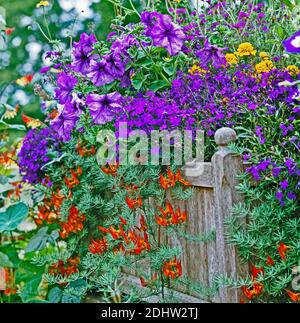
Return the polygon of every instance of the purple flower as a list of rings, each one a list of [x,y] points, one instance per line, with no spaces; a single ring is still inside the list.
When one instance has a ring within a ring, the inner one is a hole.
[[[95,35],[87,35],[86,33],[82,33],[84,34],[81,34],[79,42],[75,42],[74,44],[73,51],[73,58],[72,67],[74,71],[79,72],[85,75],[88,71],[90,64],[91,60],[97,58],[97,55],[91,55],[91,51],[93,50],[93,46],[97,41]]]
[[[77,122],[79,118],[79,114],[69,109],[64,109],[55,119],[50,122],[50,127],[51,125],[52,129],[56,131],[61,139],[65,142],[70,140],[72,131],[76,125]]]
[[[297,54],[300,53],[300,30],[299,29],[294,35],[287,39],[282,42],[283,46],[285,47],[286,51],[293,54]]]
[[[156,20],[160,15],[158,12],[143,12],[141,16],[141,20],[147,28],[146,27],[145,35],[150,37],[151,36],[152,28],[154,27]]]
[[[89,72],[87,75],[90,78],[94,85],[98,86],[102,86],[106,84],[108,84],[114,81],[115,80],[114,76],[112,76],[107,68],[107,64],[106,60],[101,60],[100,62],[92,61],[90,65]]]
[[[112,93],[103,95],[94,94],[90,94],[87,96],[86,103],[89,107],[90,112],[95,124],[104,124],[113,120],[115,113],[114,113],[116,109],[122,108],[121,101],[122,103],[122,97],[117,91]]]
[[[287,195],[288,198],[292,200],[295,200],[297,198],[296,194],[295,194],[292,192],[288,192]]]
[[[47,73],[50,69],[52,67],[48,66],[44,66],[46,67],[41,68],[39,72],[42,74],[43,74]]]
[[[106,55],[103,57],[106,63],[105,69],[116,79],[117,78],[122,77],[125,72],[125,66],[121,59],[120,55],[116,54],[108,54],[110,55]]]
[[[161,13],[158,17],[156,22],[149,32],[150,37],[153,39],[153,45],[165,48],[169,53],[171,55],[175,55],[182,49],[184,38],[185,40],[185,35],[181,27],[173,22],[171,17],[168,15],[161,15]]]
[[[42,168],[47,163],[51,160],[48,155],[49,151],[58,152],[59,139],[53,130],[49,128],[44,128],[42,129],[38,129],[30,130],[26,135],[23,142],[22,146],[18,155],[18,162],[23,179],[28,182],[34,184],[41,182],[44,178],[45,174]]]
[[[274,167],[272,170],[272,174],[275,178],[278,177],[281,171],[281,167]]]
[[[224,48],[220,48],[214,45],[211,45],[208,40],[205,40],[204,47],[203,49],[199,50],[196,54],[200,59],[202,64],[205,65],[211,61],[212,61],[214,68],[218,68],[222,65],[226,65],[226,61],[225,57],[222,53],[223,50],[225,50]]]
[[[72,92],[75,86],[78,82],[76,78],[74,76],[65,74],[66,73],[60,73],[57,80],[58,88],[55,89],[55,95],[56,99],[58,99],[60,104],[66,104],[71,102],[72,100]]]
[[[126,36],[120,39],[115,40],[112,45],[111,48],[112,53],[121,55],[121,54],[126,57],[128,56],[128,49],[132,47],[133,46],[137,46],[138,44],[138,42],[133,35],[129,34],[131,35],[126,35]]]
[[[284,180],[284,181],[279,183],[281,188],[283,189],[281,190],[285,190],[283,191],[287,190],[287,189],[289,185],[289,184],[288,180]]]

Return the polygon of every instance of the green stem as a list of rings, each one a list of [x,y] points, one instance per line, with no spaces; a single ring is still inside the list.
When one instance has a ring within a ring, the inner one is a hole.
[[[50,31],[48,22],[45,11],[45,9],[43,6],[43,14],[45,26],[47,30],[48,34],[50,40],[52,41],[52,37]]]
[[[135,7],[132,2],[132,0],[129,0],[129,2],[132,8],[136,14],[140,17],[142,16],[140,14]]]

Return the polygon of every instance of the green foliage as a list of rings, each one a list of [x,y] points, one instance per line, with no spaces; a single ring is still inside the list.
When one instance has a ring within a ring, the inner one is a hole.
[[[18,203],[8,207],[6,211],[2,213],[0,213],[0,232],[8,231],[12,231],[16,229],[21,222],[25,219],[28,214],[28,206],[23,203]]]

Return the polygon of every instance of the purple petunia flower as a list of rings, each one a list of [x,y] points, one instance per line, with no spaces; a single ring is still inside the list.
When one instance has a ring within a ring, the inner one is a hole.
[[[195,54],[200,58],[201,62],[201,63],[205,65],[211,61],[212,61],[214,68],[218,68],[222,65],[226,65],[226,61],[225,57],[222,53],[223,50],[225,50],[224,48],[220,48],[214,45],[211,45],[208,40],[205,40],[204,47],[204,48],[200,50]]]
[[[110,55],[106,55],[103,57],[106,63],[105,69],[112,75],[115,79],[123,76],[125,72],[125,66],[120,56],[121,55],[115,54],[108,54]]]
[[[97,59],[97,55],[93,54],[92,56],[91,53],[92,49],[93,51],[93,46],[97,41],[95,35],[87,35],[86,33],[82,33],[80,37],[79,42],[75,42],[74,44],[73,51],[73,58],[72,67],[74,71],[79,72],[85,75],[88,71],[90,64],[91,60],[96,59]]]
[[[176,55],[182,49],[184,38],[185,40],[185,35],[182,28],[178,25],[174,23],[169,15],[163,15],[159,14],[157,17],[157,20],[153,27],[149,30],[147,34],[153,39],[153,44],[156,46],[165,48],[169,53],[171,55]]]
[[[108,84],[114,81],[115,80],[114,76],[110,74],[110,73],[107,69],[107,62],[104,60],[99,61],[101,62],[92,61],[90,65],[89,73],[87,74],[89,78],[90,78],[94,85],[98,86],[102,86],[106,84]]]
[[[66,110],[64,109],[55,119],[50,122],[51,128],[56,131],[60,138],[65,142],[70,140],[72,131],[76,125],[76,124],[79,119],[79,117],[78,113],[68,109]]]
[[[57,82],[58,87],[55,91],[55,98],[58,99],[60,104],[66,104],[71,102],[72,100],[72,92],[75,86],[78,82],[77,80],[74,76],[65,74],[66,73],[60,73],[58,77]]]
[[[158,12],[146,12],[146,11],[141,14],[141,20],[144,24],[146,27],[145,35],[150,37],[151,35],[152,28],[154,27],[156,20],[160,15]]]
[[[293,54],[297,54],[300,53],[300,30],[294,34],[294,35],[287,39],[282,42],[283,46],[284,46],[286,51]]]
[[[87,96],[86,103],[89,107],[90,112],[95,124],[104,124],[108,122],[112,121],[115,115],[115,110],[121,108],[122,96],[117,92],[113,92],[113,93],[102,95],[95,94],[91,94]]]
[[[122,55],[126,57],[128,56],[128,50],[130,47],[137,46],[138,44],[138,42],[134,36],[130,34],[131,35],[126,35],[125,37],[116,40],[112,43],[111,50],[113,54],[117,54]]]

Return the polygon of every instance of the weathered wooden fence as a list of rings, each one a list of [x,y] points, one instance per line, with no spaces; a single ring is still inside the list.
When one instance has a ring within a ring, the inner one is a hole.
[[[241,156],[236,155],[229,149],[228,145],[236,141],[236,134],[231,128],[222,128],[216,132],[215,139],[218,149],[212,158],[211,162],[202,163],[198,162],[191,163],[183,168],[183,172],[185,176],[194,187],[196,191],[192,198],[186,201],[171,201],[177,206],[187,211],[188,215],[188,220],[186,226],[186,234],[193,236],[213,231],[215,232],[216,239],[200,243],[191,241],[187,239],[174,236],[167,238],[170,245],[180,245],[183,251],[181,260],[184,273],[192,280],[200,282],[205,285],[212,286],[214,277],[219,274],[223,274],[235,278],[243,276],[248,273],[249,269],[246,264],[242,264],[238,257],[236,249],[232,246],[226,243],[226,229],[224,225],[224,219],[231,215],[230,210],[235,203],[242,202],[243,197],[237,192],[236,187],[238,183],[237,176],[242,173],[244,168]],[[212,298],[212,302],[232,303],[239,302],[240,294],[240,290],[223,288],[216,296]],[[202,302],[194,295],[187,295],[184,290],[179,288],[180,293],[177,296],[185,302]],[[138,279],[132,275],[128,275],[128,285],[135,284],[140,284]]]

